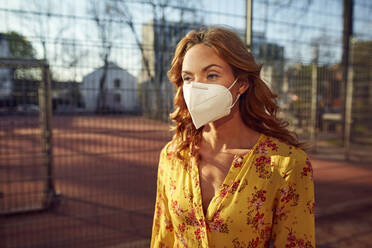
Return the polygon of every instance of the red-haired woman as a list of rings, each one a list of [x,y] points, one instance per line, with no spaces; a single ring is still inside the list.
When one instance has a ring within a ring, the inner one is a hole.
[[[275,101],[275,96],[260,78],[260,67],[255,62],[253,57],[237,34],[224,28],[211,28],[190,32],[178,43],[173,61],[168,74],[170,81],[176,85],[177,91],[174,101],[176,108],[170,117],[175,123],[175,136],[161,151],[158,171],[156,203],[151,242],[151,247],[270,247],[315,247],[314,194],[314,187],[311,164],[295,135],[286,129],[287,123],[277,118],[278,107]]]

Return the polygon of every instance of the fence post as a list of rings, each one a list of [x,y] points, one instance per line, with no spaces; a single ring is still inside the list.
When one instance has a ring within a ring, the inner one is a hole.
[[[312,75],[311,80],[312,78],[311,97],[311,118],[310,135],[310,139],[312,146],[311,150],[314,152],[318,151],[317,150],[316,134],[317,118],[317,94],[318,74],[318,67],[316,62],[315,61],[312,65]]]
[[[345,119],[344,140],[344,149],[345,159],[348,160],[350,159],[350,141],[351,133],[352,115],[352,111],[353,89],[353,83],[354,71],[353,66],[354,60],[353,62],[354,39],[352,38],[351,37],[350,42],[349,59],[347,76],[346,89],[345,110]]]
[[[54,179],[53,174],[53,154],[52,131],[52,110],[51,91],[49,66],[45,59],[42,63],[42,81],[40,85],[39,92],[40,116],[40,124],[42,129],[41,138],[43,159],[43,163],[45,167],[46,173],[45,175],[46,179],[45,195],[46,195],[43,205],[44,208],[48,208],[52,202],[55,195]]]

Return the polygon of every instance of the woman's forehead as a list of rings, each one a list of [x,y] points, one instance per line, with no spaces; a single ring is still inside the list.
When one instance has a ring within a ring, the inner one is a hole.
[[[198,45],[195,45],[186,52],[182,65],[182,70],[191,71],[198,71],[212,64],[214,64],[218,65],[223,69],[225,69],[228,65],[223,59],[219,57],[215,51],[211,48],[205,45],[201,44],[196,44]]]

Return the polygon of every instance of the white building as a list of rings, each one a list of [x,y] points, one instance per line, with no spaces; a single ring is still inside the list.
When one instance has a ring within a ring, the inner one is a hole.
[[[110,63],[108,67],[104,89],[105,95],[105,104],[104,102],[105,109],[116,111],[130,112],[134,112],[138,110],[137,78],[132,75],[124,69],[121,68],[114,63]],[[99,95],[100,81],[104,71],[102,66],[84,77],[80,89],[81,94],[87,111],[96,111],[98,100]]]

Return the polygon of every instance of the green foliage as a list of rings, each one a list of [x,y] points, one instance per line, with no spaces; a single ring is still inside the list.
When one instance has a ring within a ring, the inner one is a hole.
[[[16,32],[12,31],[10,32],[4,34],[4,35],[8,41],[9,50],[12,55],[13,56],[17,58],[34,58],[35,56],[35,51],[30,41],[29,41],[22,35]]]

